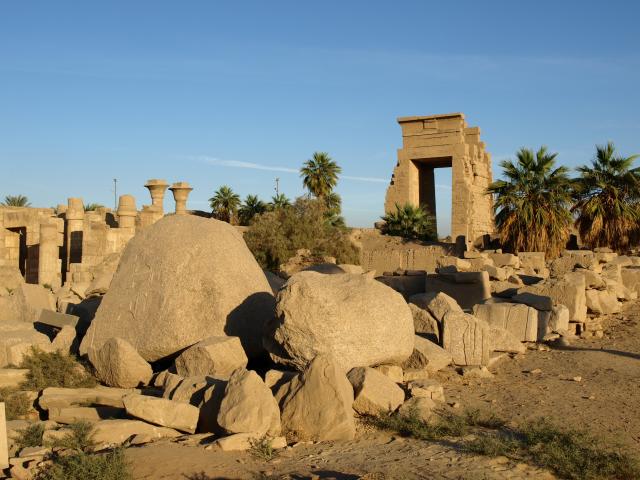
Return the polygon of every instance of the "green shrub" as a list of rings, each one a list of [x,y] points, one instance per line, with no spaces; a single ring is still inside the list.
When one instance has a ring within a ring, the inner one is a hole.
[[[97,382],[75,358],[60,351],[52,352],[45,352],[33,346],[30,354],[23,359],[22,368],[30,369],[26,380],[23,385],[24,388],[32,390],[41,390],[48,387],[59,387],[74,388],[91,387],[95,386]]]
[[[273,448],[272,444],[272,440],[273,439],[266,435],[259,438],[250,440],[250,448],[249,452],[254,456],[269,462],[272,459],[277,455],[277,451]]]
[[[437,240],[435,217],[428,212],[421,206],[415,206],[410,204],[406,204],[402,206],[395,204],[396,211],[381,217],[385,222],[383,233],[389,235],[400,236],[407,239],[426,240]]]
[[[91,423],[84,421],[79,421],[70,424],[66,427],[71,430],[71,431],[61,438],[57,439],[52,442],[52,447],[60,447],[83,451],[87,450],[95,445],[93,438],[93,426]]]
[[[27,414],[31,406],[31,402],[27,394],[14,388],[4,387],[0,389],[0,402],[5,402],[5,412],[7,420],[15,420]]]
[[[42,446],[43,442],[42,440],[45,429],[44,424],[40,423],[35,423],[30,425],[24,429],[18,431],[18,436],[15,441],[18,448],[19,449],[30,447]]]
[[[279,266],[295,255],[296,251],[300,249],[309,249],[314,256],[334,256],[339,263],[359,264],[359,251],[351,242],[345,229],[334,224],[336,220],[327,216],[327,208],[323,201],[315,199],[298,198],[292,206],[275,209],[257,216],[246,233],[244,238],[248,246],[262,267],[273,270],[277,270]]]
[[[39,480],[128,480],[133,478],[124,454],[124,448],[119,448],[105,454],[89,454],[82,452],[74,453],[70,455],[59,455],[55,454],[49,459],[53,462],[39,471],[34,479]]]

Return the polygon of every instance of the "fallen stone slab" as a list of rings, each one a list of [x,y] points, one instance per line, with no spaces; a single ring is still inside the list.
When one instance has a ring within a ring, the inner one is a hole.
[[[441,292],[445,293],[454,299],[464,309],[471,309],[474,305],[482,302],[487,299],[491,298],[491,286],[489,275],[485,270],[481,272],[462,272],[452,273],[430,274],[426,276],[425,287],[425,292]]]
[[[539,313],[536,309],[526,305],[517,303],[508,303],[481,304],[474,306],[473,313],[478,319],[483,320],[489,324],[499,327],[507,331],[517,340],[523,342],[534,342],[538,340],[538,319]]]
[[[553,300],[549,296],[537,294],[530,292],[522,292],[511,296],[511,301],[529,306],[541,311],[551,311],[553,307]]]
[[[61,329],[65,326],[70,326],[75,328],[78,324],[79,318],[78,316],[62,313],[59,313],[55,311],[43,309],[41,312],[37,322],[43,324]]]
[[[508,331],[496,325],[489,324],[490,350],[501,352],[516,353],[526,353],[526,346],[517,338]]]
[[[404,392],[395,382],[383,374],[372,368],[366,367],[358,367],[353,369],[348,373],[347,377],[353,386],[355,395],[353,407],[356,412],[362,415],[378,415],[382,413],[387,413],[395,411],[404,401]]]
[[[0,369],[0,387],[17,387],[21,384],[27,379],[28,369],[1,368]]]
[[[198,422],[199,414],[199,409],[192,405],[173,401],[167,399],[133,394],[135,395],[124,395],[123,401],[127,414],[153,424],[189,433],[195,433]]]
[[[407,417],[416,418],[426,423],[432,417],[433,413],[437,406],[434,400],[428,397],[417,396],[419,397],[412,397],[405,401],[399,410],[400,414]]]
[[[32,323],[17,321],[11,322],[0,322],[0,368],[9,365],[20,365],[25,355],[29,354],[32,347],[36,347],[48,352],[51,347],[51,342],[47,336],[35,330]]]
[[[486,322],[478,319],[472,315],[462,313],[450,312],[444,316],[443,325],[443,348],[452,355],[453,363],[457,365],[487,365],[489,360],[490,350],[489,327]]]
[[[70,424],[76,422],[83,421],[93,423],[97,422],[101,420],[123,418],[125,415],[125,410],[121,408],[111,407],[66,407],[58,408],[54,407],[49,409],[49,420],[64,424]]]
[[[150,364],[142,358],[133,346],[125,340],[120,338],[111,338],[104,343],[99,349],[92,347],[88,350],[88,357],[95,369],[98,378],[104,383],[112,387],[127,388],[131,388],[147,384],[150,380],[153,374]]]
[[[402,369],[425,369],[431,372],[436,372],[446,367],[452,363],[452,354],[432,341],[416,334],[414,344],[414,349],[411,356],[402,365]]]
[[[241,343],[239,337],[215,336],[201,341],[183,351],[175,360],[176,373],[183,376],[209,375],[219,378],[229,378],[233,371],[239,368],[246,367],[248,360]]]
[[[121,420],[102,420],[94,424],[93,433],[93,440],[99,445],[118,445],[123,443],[130,438],[136,435],[146,435],[153,439],[166,438],[174,438],[182,435],[177,431],[170,428],[155,426],[139,420],[130,420],[125,419]]]
[[[403,383],[403,371],[402,367],[394,365],[381,365],[374,367],[374,369],[386,376],[396,383]]]
[[[419,307],[413,303],[409,303],[413,318],[415,333],[431,336],[436,341],[438,341],[440,336],[440,329],[438,321],[425,309]]]
[[[260,440],[261,436],[254,433],[239,433],[223,437],[218,439],[206,448],[209,449],[218,448],[223,451],[242,451],[251,449],[253,443]],[[271,448],[278,449],[285,448],[287,444],[285,437],[276,437],[271,439],[270,440]]]
[[[455,299],[443,292],[434,292],[436,291],[410,296],[410,302],[415,305],[430,312],[437,322],[441,322],[446,314],[450,311],[463,313],[462,309]]]
[[[409,392],[412,397],[425,397],[438,402],[445,402],[444,390],[441,384],[437,380],[431,379],[420,379],[408,383],[407,387]]]
[[[123,396],[128,395],[139,395],[141,391],[134,389],[123,389],[98,386],[94,388],[79,388],[75,389],[71,388],[49,387],[44,389],[38,400],[39,407],[46,411],[52,408],[61,408],[73,406],[88,405],[111,406],[111,407],[124,408]]]

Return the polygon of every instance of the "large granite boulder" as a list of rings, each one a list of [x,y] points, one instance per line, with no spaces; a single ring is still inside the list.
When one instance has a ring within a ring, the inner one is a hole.
[[[412,314],[402,295],[379,282],[364,275],[341,274],[327,275],[314,272],[300,272],[289,279],[278,295],[276,316],[267,327],[265,335],[265,346],[275,361],[302,370],[319,354],[330,355],[345,372],[355,367],[370,366],[386,363],[400,363],[412,354],[414,342],[414,328]]]
[[[152,368],[127,341],[119,338],[111,338],[104,343],[100,349],[91,348],[88,353],[89,359],[96,371],[97,377],[108,386],[122,388],[134,388],[141,384],[146,385],[153,375]]]
[[[80,348],[82,355],[92,346],[98,348],[111,337],[123,338],[133,345],[145,360],[153,361],[169,356],[210,336],[238,336],[248,356],[254,356],[262,352],[261,335],[265,321],[273,316],[274,298],[265,276],[237,230],[225,222],[188,215],[175,215],[166,217],[140,232],[127,244],[116,273]]]

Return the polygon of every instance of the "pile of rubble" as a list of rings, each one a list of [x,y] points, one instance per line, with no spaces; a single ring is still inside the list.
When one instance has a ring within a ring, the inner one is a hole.
[[[73,304],[64,288],[54,293],[40,286],[17,282],[10,294],[0,296],[0,386],[19,385],[26,371],[5,367],[19,364],[32,345],[47,351],[61,350],[87,356],[101,385],[90,389],[47,388],[32,394],[39,418],[45,423],[44,445],[68,432],[71,422],[93,422],[96,451],[125,443],[135,445],[166,439],[226,450],[248,450],[253,440],[268,437],[276,449],[298,442],[354,439],[357,416],[409,410],[426,420],[445,399],[443,387],[434,377],[437,371],[452,367],[484,373],[496,360],[510,353],[524,353],[528,342],[570,340],[579,335],[602,335],[601,316],[619,311],[622,303],[636,298],[640,292],[640,257],[619,256],[609,251],[567,251],[549,264],[541,253],[466,252],[465,258],[440,257],[437,272],[361,273],[356,266],[335,266],[325,257],[325,267],[297,268],[292,261],[285,269],[287,280],[263,273],[235,228],[222,222],[190,216],[165,217],[138,234],[128,244],[117,267],[108,265],[95,288]],[[45,446],[18,450],[14,439],[29,420],[7,421],[8,446],[0,442],[0,468],[15,478],[28,478],[51,450]],[[0,438],[5,424],[0,417]]]

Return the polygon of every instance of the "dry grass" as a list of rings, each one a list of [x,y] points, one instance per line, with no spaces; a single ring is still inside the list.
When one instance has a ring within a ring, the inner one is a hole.
[[[31,353],[24,358],[21,368],[29,369],[26,380],[22,386],[23,388],[33,390],[41,390],[48,387],[60,387],[73,388],[92,387],[96,385],[97,381],[88,372],[83,365],[73,357],[60,351],[52,352],[45,352],[37,348],[32,347]]]
[[[24,429],[18,431],[18,436],[15,441],[16,444],[19,450],[24,448],[31,447],[42,446],[43,442],[42,440],[45,429],[44,424],[40,423],[35,423],[30,425]]]
[[[16,420],[26,415],[31,407],[31,402],[27,394],[14,388],[6,387],[0,389],[0,402],[5,402],[5,412],[7,420]]]
[[[272,444],[272,440],[273,439],[266,435],[259,438],[250,440],[250,446],[249,453],[255,457],[259,458],[266,461],[270,461],[277,456],[277,451],[273,448]]]
[[[105,454],[88,454],[83,452],[79,452],[68,455],[63,455],[55,454],[49,459],[53,462],[39,471],[35,477],[35,480],[129,480],[133,478],[131,474],[129,466],[126,461],[123,448],[119,448]]]

